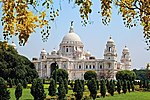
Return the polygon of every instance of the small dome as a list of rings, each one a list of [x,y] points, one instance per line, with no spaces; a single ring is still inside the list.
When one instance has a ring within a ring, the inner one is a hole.
[[[11,46],[15,47],[13,48],[16,49],[16,45],[13,40]]]
[[[46,50],[43,48],[41,51],[42,54],[46,54]]]
[[[126,45],[124,49],[122,50],[124,51],[129,51],[129,50]]]
[[[52,55],[56,55],[57,53],[57,49],[56,51],[55,47],[51,53]]]
[[[109,41],[108,39],[107,43],[114,43],[114,41],[110,35]]]
[[[88,50],[85,54],[85,56],[89,56],[87,57],[91,56],[91,54]]]

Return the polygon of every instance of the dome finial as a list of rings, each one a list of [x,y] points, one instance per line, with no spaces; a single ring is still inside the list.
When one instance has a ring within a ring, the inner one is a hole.
[[[69,33],[73,33],[74,32],[73,27],[73,21],[71,21],[71,24]]]

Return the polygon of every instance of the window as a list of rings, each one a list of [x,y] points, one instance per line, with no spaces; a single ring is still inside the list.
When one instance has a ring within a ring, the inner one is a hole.
[[[102,69],[102,65],[100,65],[100,69]]]
[[[47,65],[45,65],[45,68],[47,68]]]
[[[42,56],[42,59],[44,59],[44,56]]]
[[[81,69],[81,65],[79,65],[79,69]]]
[[[88,65],[86,65],[86,69],[88,69]]]
[[[112,67],[111,66],[110,62],[108,65],[108,68]]]
[[[68,52],[68,48],[66,48],[66,52]]]
[[[111,47],[109,47],[109,52],[111,52]]]
[[[64,68],[66,68],[66,64],[64,64]]]
[[[95,69],[95,65],[93,65],[93,69]]]
[[[90,68],[91,70],[91,65],[89,66]]]

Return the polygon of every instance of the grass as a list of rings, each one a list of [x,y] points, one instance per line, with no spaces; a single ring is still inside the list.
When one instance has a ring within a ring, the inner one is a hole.
[[[116,93],[114,94],[116,95],[112,96],[109,95],[104,98],[101,97],[96,99],[97,100],[150,100],[150,92],[141,92],[135,91],[137,92],[132,92],[128,93],[127,91],[127,94],[120,94],[120,95]],[[31,84],[28,84],[28,88],[27,89],[23,89],[23,93],[21,98],[19,99],[22,100],[33,100],[33,98],[31,94],[30,93],[30,88]],[[10,92],[10,96],[11,96],[10,100],[15,100],[15,88],[8,88]],[[50,96],[48,96],[48,86],[50,85],[44,84],[44,87],[47,98],[50,98]],[[89,92],[86,86],[85,89],[84,96],[87,96],[88,97],[90,93]],[[74,93],[73,92],[72,90],[69,90],[67,96],[68,96],[72,97]],[[100,92],[99,94],[100,91],[98,91],[98,95],[100,96]]]
[[[132,92],[128,93],[127,91],[127,94],[122,94],[118,95],[120,94],[116,94],[113,96],[108,96],[104,98],[103,99],[102,97],[95,100],[150,100],[150,92]]]

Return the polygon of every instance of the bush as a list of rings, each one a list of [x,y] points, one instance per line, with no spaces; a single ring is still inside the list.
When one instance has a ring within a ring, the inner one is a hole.
[[[105,97],[106,95],[106,85],[104,80],[101,80],[100,92],[102,97]]]
[[[95,100],[96,99],[97,91],[97,84],[95,79],[93,77],[92,79],[88,81],[88,88],[90,92],[90,96]]]
[[[22,87],[21,83],[19,83],[16,88],[15,93],[16,100],[20,100],[19,99],[22,95]]]
[[[125,81],[124,80],[122,89],[124,94],[126,94],[127,90],[127,82]]]
[[[8,89],[7,91],[7,85],[5,81],[1,76],[0,78],[0,100],[9,100],[10,98],[10,93]]]
[[[75,80],[75,84],[74,87],[73,92],[75,92],[75,94],[76,100],[81,100],[83,96],[83,86],[82,82],[78,79],[79,80]]]
[[[34,100],[45,100],[43,99],[47,96],[46,95],[44,92],[44,88],[43,83],[41,79],[37,78],[38,79],[34,79],[31,87],[31,93],[34,98]]]
[[[56,94],[56,89],[55,80],[52,78],[50,81],[49,89],[48,89],[50,97],[51,96],[55,96]]]
[[[86,80],[91,80],[92,78],[97,79],[97,75],[95,71],[90,70],[86,72],[85,71],[84,78]]]
[[[110,83],[110,93],[112,97],[114,95],[115,87],[113,80],[111,80]]]

